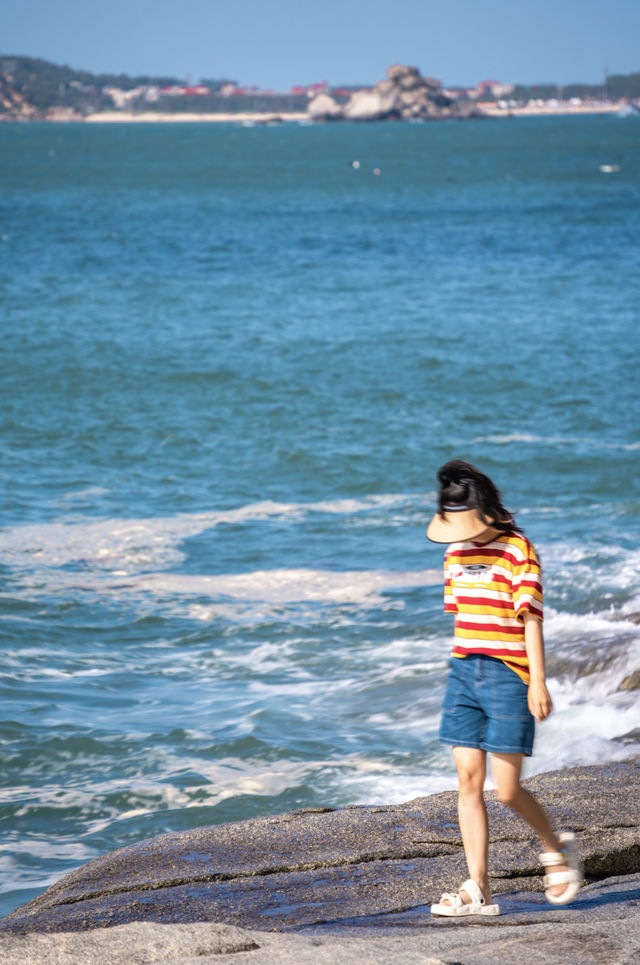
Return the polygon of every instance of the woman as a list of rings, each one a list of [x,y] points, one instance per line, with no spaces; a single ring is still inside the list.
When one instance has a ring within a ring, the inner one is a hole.
[[[544,881],[548,900],[556,905],[573,901],[583,880],[572,832],[556,836],[542,807],[520,783],[523,760],[532,753],[535,720],[543,721],[553,710],[546,684],[542,622],[542,580],[536,552],[501,501],[500,493],[490,479],[469,463],[454,459],[439,470],[439,506],[426,532],[429,540],[450,544],[445,554],[445,610],[454,614],[454,643],[440,729],[440,741],[452,745],[459,781],[458,812],[469,877],[455,894],[446,893],[431,909],[432,914],[450,916],[500,914],[499,905],[492,902],[488,874],[488,818],[483,793],[488,752],[491,756],[491,771],[499,800],[520,815],[538,834],[544,847],[540,859],[547,870]]]

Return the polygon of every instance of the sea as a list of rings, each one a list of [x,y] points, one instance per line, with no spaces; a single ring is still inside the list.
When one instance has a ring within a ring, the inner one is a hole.
[[[442,607],[442,547],[426,541],[439,465],[454,457],[471,461],[492,477],[543,560],[549,684],[556,712],[539,727],[527,774],[640,753],[640,692],[619,687],[640,665],[639,511],[640,119],[573,115],[465,122],[308,125],[3,123],[0,127],[1,520],[0,785],[0,913],[7,914],[79,865],[112,849],[158,834],[302,808],[400,802],[456,786],[451,754],[436,738],[453,628]]]

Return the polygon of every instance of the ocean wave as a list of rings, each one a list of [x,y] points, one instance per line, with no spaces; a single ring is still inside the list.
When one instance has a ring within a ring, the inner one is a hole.
[[[547,634],[557,640],[567,638],[577,639],[611,637],[631,634],[640,636],[640,627],[632,621],[619,617],[617,611],[607,610],[599,612],[575,613],[557,610],[547,605],[545,609],[545,625]]]
[[[640,441],[626,442],[608,442],[596,437],[564,436],[546,436],[519,432],[503,433],[475,437],[470,440],[470,444],[480,444],[507,445],[515,443],[533,444],[547,446],[583,446],[593,450],[637,451],[640,447]]]

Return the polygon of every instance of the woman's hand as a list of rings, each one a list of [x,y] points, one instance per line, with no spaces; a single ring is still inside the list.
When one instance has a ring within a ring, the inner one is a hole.
[[[553,710],[553,706],[551,698],[544,680],[541,681],[532,679],[529,685],[528,692],[528,706],[530,711],[537,721],[540,722],[547,718]]]

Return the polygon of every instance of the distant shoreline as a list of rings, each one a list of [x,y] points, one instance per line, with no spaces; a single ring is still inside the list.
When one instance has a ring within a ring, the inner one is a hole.
[[[596,102],[577,105],[565,104],[559,104],[555,106],[545,104],[541,106],[535,105],[527,105],[520,107],[510,107],[502,108],[495,104],[479,104],[478,106],[488,117],[531,116],[550,116],[596,114],[603,114],[616,113],[628,105],[626,101],[624,102]]]
[[[169,123],[182,122],[245,123],[268,124],[272,122],[298,122],[311,120],[306,112],[290,113],[227,113],[205,114],[190,113],[186,114],[149,112],[137,113],[112,111],[88,115],[84,120],[89,123]],[[478,105],[485,115],[492,118],[501,118],[525,116],[547,116],[601,114],[615,113],[623,107],[622,103],[602,103],[576,105],[540,106],[527,106],[511,108],[502,108],[492,104]]]
[[[184,122],[188,123],[199,122],[224,123],[233,122],[245,124],[254,123],[260,125],[290,121],[297,122],[311,120],[306,112],[297,112],[287,113],[279,112],[259,113],[255,112],[221,113],[168,113],[150,112],[134,113],[118,111],[109,111],[88,115],[83,120],[88,123],[177,123]]]
[[[192,113],[130,112],[117,110],[98,112],[81,117],[69,111],[59,110],[44,118],[6,118],[6,121],[27,121],[32,120],[49,123],[102,123],[106,124],[121,123],[157,124],[170,123],[234,123],[249,126],[261,126],[285,122],[304,123],[315,123],[306,112],[280,112]],[[503,118],[545,116],[564,116],[614,114],[628,106],[626,101],[615,102],[596,102],[573,105],[567,103],[535,105],[527,105],[519,107],[501,107],[496,104],[484,102],[477,105],[486,118]]]

